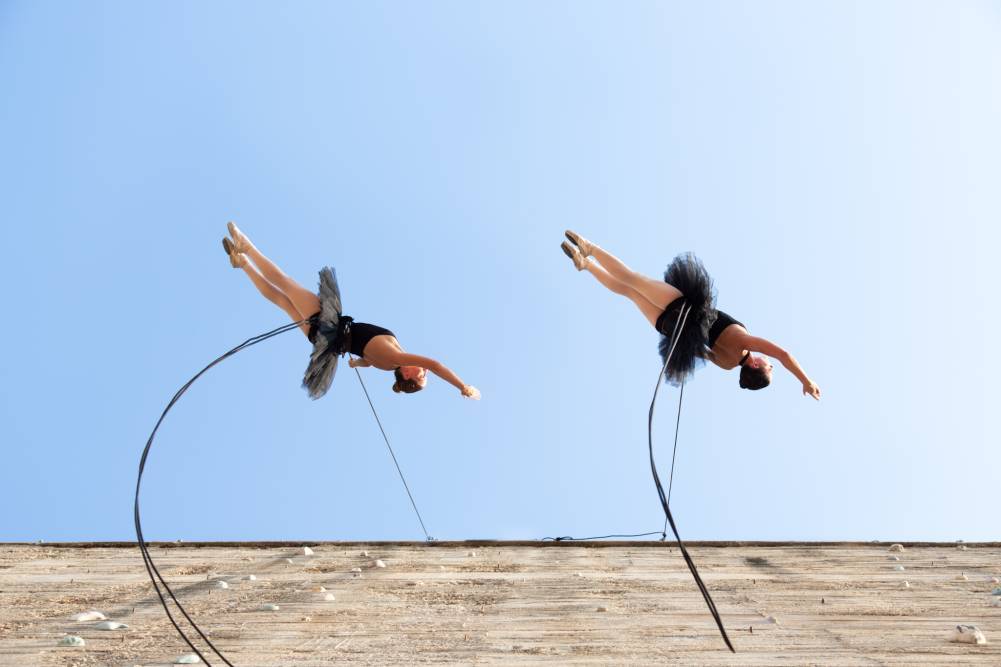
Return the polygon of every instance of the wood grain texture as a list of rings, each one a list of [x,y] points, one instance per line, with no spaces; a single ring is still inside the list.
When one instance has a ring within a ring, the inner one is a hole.
[[[676,548],[662,542],[542,545],[537,543],[306,543],[316,551],[310,557],[291,544],[161,545],[151,549],[157,564],[193,617],[235,665],[559,664],[770,665],[1001,665],[1001,608],[991,606],[992,577],[1001,576],[1001,545],[911,545],[893,562],[887,544],[700,543],[690,548],[739,653],[728,654]],[[40,545],[0,544],[0,665],[165,665],[189,650],[177,636],[156,599],[135,545]],[[93,608],[131,627],[124,631],[99,631],[90,623],[74,623],[69,616]],[[957,623],[978,625],[990,643],[982,646],[949,643],[950,632]],[[86,648],[56,647],[58,640],[68,632],[85,638]],[[260,611],[263,603],[279,604],[280,611]],[[214,587],[218,580],[229,582],[226,591]]]

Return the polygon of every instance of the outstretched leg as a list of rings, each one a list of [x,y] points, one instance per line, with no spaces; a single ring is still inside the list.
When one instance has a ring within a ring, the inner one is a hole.
[[[656,327],[657,320],[664,308],[650,301],[640,292],[624,282],[617,279],[601,266],[593,262],[587,261],[584,269],[597,279],[601,284],[614,293],[626,296],[637,306],[652,326]]]
[[[237,250],[247,255],[260,271],[266,281],[279,290],[290,300],[296,310],[304,317],[309,317],[320,310],[320,303],[317,295],[303,287],[294,280],[286,275],[280,268],[258,250],[244,233],[238,229],[234,223],[230,222],[228,227]]]
[[[248,261],[244,263],[241,267],[261,294],[288,314],[293,321],[300,321],[305,319],[302,314],[295,306],[288,296],[272,284]],[[300,329],[308,336],[309,328],[308,324],[301,324]]]
[[[613,278],[625,284],[642,295],[649,302],[659,307],[658,314],[662,311],[673,301],[683,295],[677,288],[663,281],[648,277],[634,271],[613,255],[591,241],[590,248],[591,254]]]

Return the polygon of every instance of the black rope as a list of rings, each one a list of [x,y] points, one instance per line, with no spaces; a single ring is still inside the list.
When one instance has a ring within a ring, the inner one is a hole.
[[[429,535],[410,489],[387,436],[380,419],[375,409],[366,387],[360,373],[356,367],[355,371],[379,428],[396,467],[401,480],[405,488],[413,508],[416,514],[427,541],[431,542],[435,540]]]
[[[673,485],[673,477],[675,470],[675,465],[677,449],[683,394],[684,389],[684,379],[680,387],[675,432],[674,439],[674,443],[667,496],[667,502],[669,506]],[[663,532],[666,539],[667,520],[665,516],[665,520]]]
[[[166,614],[177,632],[199,658],[211,667],[210,663],[181,628],[171,613],[160,585],[165,590],[186,620],[218,657],[229,667],[234,667],[200,629],[182,605],[156,566],[150,554],[142,532],[139,499],[142,477],[149,453],[156,434],[168,412],[195,381],[211,368],[227,358],[246,348],[296,328],[307,320],[281,326],[269,332],[252,337],[212,361],[181,387],[170,400],[157,421],[149,437],[140,459],[134,503],[134,521],[138,544],[148,574]]]
[[[612,538],[624,538],[647,537],[660,534],[662,543],[668,539],[668,517],[664,516],[664,530],[654,531],[650,533],[636,533],[628,535],[599,535],[594,537],[578,538],[567,535],[560,537],[546,537],[541,540],[545,542],[588,542],[592,540],[606,540]],[[682,389],[678,396],[678,418],[675,422],[675,451],[671,458],[671,478],[668,482],[668,505],[671,506],[671,490],[674,486],[675,480],[675,462],[678,457],[678,433],[682,420],[682,399],[685,395],[685,382],[682,380]],[[671,335],[672,345],[674,345],[675,337],[679,336],[678,325],[677,319]]]
[[[304,320],[284,325],[273,330],[250,338],[209,363],[178,390],[162,412],[149,437],[140,459],[134,503],[134,520],[138,544],[148,574],[164,610],[175,629],[196,655],[207,665],[212,665],[182,629],[170,611],[164,592],[168,594],[178,609],[191,626],[219,658],[229,667],[234,667],[209,639],[187,612],[154,563],[143,535],[140,516],[139,499],[142,477],[155,435],[170,410],[197,379],[220,362],[244,349],[296,328],[309,320]],[[666,538],[666,524],[670,524],[683,556],[711,612],[725,643],[731,651],[735,652],[711,597],[681,539],[669,507],[670,491],[672,487],[684,384],[680,392],[669,491],[665,494],[655,465],[652,440],[652,425],[656,400],[660,384],[690,311],[690,306],[680,313],[673,332],[669,351],[657,381],[648,416],[648,442],[651,470],[666,519],[665,530],[636,534],[613,534],[580,538],[570,536],[546,537],[541,541],[582,541],[615,538],[643,537],[656,534]],[[360,374],[356,367],[355,371],[425,536],[430,543],[433,539],[428,532],[401,468]]]
[[[598,536],[576,538],[571,536],[545,537],[540,540],[544,542],[547,541],[561,542],[566,541],[585,541],[605,539],[616,538],[626,538],[643,537],[653,535],[663,535],[662,531],[654,531],[650,532],[637,534],[613,534]]]
[[[693,561],[680,537],[656,468],[653,449],[652,428],[656,400],[660,385],[691,309],[683,306],[672,334],[670,347],[663,366],[658,377],[648,415],[648,445],[651,469],[657,490],[667,521],[670,525],[684,559],[717,625],[723,640],[732,653],[736,652],[727,634],[719,614],[708,590],[701,578]],[[680,405],[679,407],[679,422],[680,420]]]

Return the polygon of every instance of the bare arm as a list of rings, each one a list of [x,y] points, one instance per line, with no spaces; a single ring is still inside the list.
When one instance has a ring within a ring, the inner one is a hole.
[[[813,397],[818,401],[820,397],[820,391],[816,384],[812,382],[795,358],[788,352],[779,346],[766,339],[747,335],[744,345],[749,351],[761,353],[776,359],[803,384],[803,393]]]
[[[454,372],[436,360],[419,355],[404,353],[401,352],[394,355],[394,363],[399,366],[409,365],[422,367],[435,374],[458,389],[465,396],[474,398],[478,396],[479,391],[470,385],[466,385]]]

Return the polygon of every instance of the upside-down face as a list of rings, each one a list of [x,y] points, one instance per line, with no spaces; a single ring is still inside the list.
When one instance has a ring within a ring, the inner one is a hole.
[[[427,372],[425,368],[417,366],[401,366],[395,370],[395,382],[393,386],[393,392],[414,393],[423,389],[427,382]]]
[[[400,366],[400,373],[405,380],[412,380],[422,387],[426,386],[427,378],[427,371],[425,368],[417,366]]]
[[[766,358],[761,356],[751,355],[745,365],[749,365],[753,368],[759,368],[766,372],[770,380],[773,367],[772,363]]]
[[[758,390],[767,387],[771,381],[773,367],[770,361],[764,357],[751,355],[741,368],[739,381],[741,388],[753,390]]]

